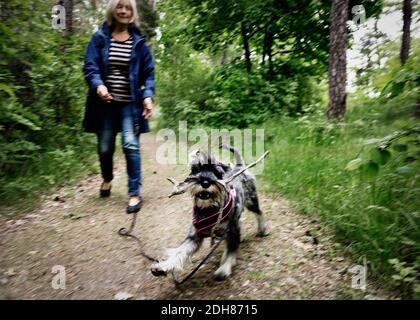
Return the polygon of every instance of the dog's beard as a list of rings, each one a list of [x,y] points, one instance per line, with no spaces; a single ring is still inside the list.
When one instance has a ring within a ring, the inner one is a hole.
[[[194,200],[194,205],[198,208],[204,209],[210,207],[219,208],[223,206],[224,196],[223,187],[217,183],[211,184],[208,188],[204,188],[198,183],[192,186],[191,190],[191,194]]]

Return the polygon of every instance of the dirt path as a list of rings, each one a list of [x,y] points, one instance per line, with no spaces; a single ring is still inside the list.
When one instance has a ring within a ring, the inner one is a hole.
[[[351,289],[351,276],[347,271],[351,264],[344,258],[334,254],[330,237],[326,236],[319,224],[293,212],[284,199],[270,197],[260,192],[262,207],[270,227],[271,236],[262,239],[255,237],[256,227],[254,216],[250,212],[245,213],[245,240],[241,245],[238,261],[233,276],[224,282],[215,282],[211,276],[216,268],[222,252],[222,245],[195,276],[180,289],[175,289],[170,277],[157,279],[150,272],[150,263],[140,255],[135,241],[120,237],[117,233],[120,227],[129,226],[131,216],[125,214],[126,194],[126,179],[124,162],[121,158],[116,165],[116,172],[111,199],[98,199],[98,189],[101,179],[99,175],[92,176],[74,187],[62,189],[44,201],[42,207],[28,215],[12,220],[0,217],[0,299],[114,299],[118,293],[126,293],[134,299],[327,299],[385,297],[369,286],[367,292]],[[165,248],[174,247],[180,243],[186,234],[190,221],[190,199],[185,195],[170,199],[166,198],[172,187],[166,180],[169,175],[181,179],[186,173],[186,168],[182,167],[158,165],[154,158],[157,145],[153,135],[143,135],[142,140],[142,150],[144,183],[143,194],[145,202],[138,218],[135,234],[140,236],[149,254],[162,257]],[[52,268],[57,265],[65,266],[66,289],[52,289]],[[206,254],[210,245],[207,239],[194,262]],[[322,235],[315,240],[310,234]]]

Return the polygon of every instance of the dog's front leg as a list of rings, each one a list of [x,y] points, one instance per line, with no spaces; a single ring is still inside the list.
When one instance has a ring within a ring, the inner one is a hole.
[[[219,268],[215,272],[215,279],[219,281],[224,280],[231,275],[233,266],[236,264],[236,259],[240,241],[240,228],[239,224],[235,222],[230,227],[227,234],[226,244],[226,248],[223,254]]]
[[[202,238],[197,237],[193,226],[188,236],[187,237],[178,248],[168,250],[168,258],[165,260],[158,263],[153,264],[151,268],[152,275],[159,276],[165,275],[169,272],[182,270],[183,267],[186,261],[190,259],[195,252],[199,249],[203,241]]]

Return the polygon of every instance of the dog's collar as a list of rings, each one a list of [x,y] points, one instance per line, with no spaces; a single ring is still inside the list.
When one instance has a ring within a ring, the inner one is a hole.
[[[220,211],[218,211],[204,218],[198,220],[194,207],[192,212],[193,220],[193,224],[196,230],[196,234],[201,238],[210,237],[212,228],[217,224]],[[236,195],[236,191],[233,187],[229,193],[227,202],[223,208],[222,212],[222,216],[220,222],[224,220],[229,216],[233,210]]]

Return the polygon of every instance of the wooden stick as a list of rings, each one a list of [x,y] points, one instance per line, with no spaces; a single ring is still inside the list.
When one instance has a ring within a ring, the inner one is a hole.
[[[173,185],[174,183],[174,187],[172,191],[168,196],[170,198],[175,195],[178,195],[183,193],[194,183],[185,181],[179,183],[173,178],[168,177],[167,180],[169,180]]]
[[[256,165],[256,164],[264,159],[270,151],[268,150],[256,161],[250,164],[233,175],[224,181],[227,184],[234,180],[237,177],[245,171],[250,168]]]

